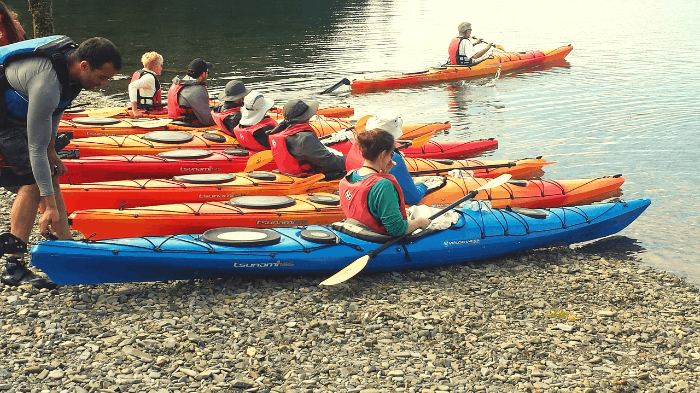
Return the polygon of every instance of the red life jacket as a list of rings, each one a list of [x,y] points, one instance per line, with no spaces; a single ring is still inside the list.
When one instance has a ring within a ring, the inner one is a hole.
[[[155,92],[153,96],[149,97],[144,97],[140,95],[140,90],[137,90],[137,105],[141,105],[162,104],[162,96],[161,98],[162,90],[161,85],[155,73],[145,69],[140,69],[142,70],[135,71],[131,79],[131,83],[141,78],[146,73],[153,75],[155,82]]]
[[[364,158],[360,149],[357,143],[353,143],[350,149],[346,155],[346,159],[345,163],[346,171],[349,172],[353,170],[358,169],[362,167],[364,162]]]
[[[268,136],[272,152],[280,172],[297,176],[309,176],[315,174],[312,170],[312,165],[309,163],[302,163],[293,156],[288,150],[285,138],[303,131],[315,132],[308,122],[299,124],[296,124],[280,132]]]
[[[197,118],[195,113],[192,108],[182,106],[178,103],[178,99],[180,90],[188,85],[172,83],[167,95],[167,100],[168,118],[181,120],[194,125],[201,124]]]
[[[461,37],[456,37],[451,40],[448,50],[450,58],[450,65],[468,65],[471,63],[471,59],[464,55],[459,55],[459,48],[461,41],[467,39],[467,38],[460,36]]]
[[[231,131],[227,129],[224,123],[224,119],[228,116],[235,113],[240,112],[241,107],[234,107],[218,112],[212,111],[212,117],[214,121],[219,127],[222,131],[228,134],[231,134]]]
[[[354,219],[373,229],[376,232],[391,235],[377,218],[371,215],[368,204],[368,196],[371,189],[380,179],[384,178],[390,180],[394,186],[399,197],[400,206],[399,207],[404,220],[407,220],[404,198],[398,183],[393,175],[377,173],[373,174],[358,182],[352,183],[347,179],[354,171],[344,177],[339,184],[339,194],[341,207],[346,217]]]
[[[277,121],[267,116],[266,116],[259,122],[250,126],[243,126],[239,125],[235,127],[233,131],[234,135],[241,146],[249,150],[256,151],[261,151],[270,149],[270,147],[263,145],[256,140],[254,135],[256,131],[266,127],[272,129],[278,125]]]

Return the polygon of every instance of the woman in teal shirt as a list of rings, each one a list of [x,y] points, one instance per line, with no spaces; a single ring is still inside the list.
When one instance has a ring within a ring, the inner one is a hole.
[[[341,206],[347,217],[357,220],[378,232],[396,236],[412,232],[419,228],[427,228],[431,221],[426,218],[407,220],[402,191],[394,176],[388,174],[394,165],[393,158],[395,149],[394,138],[388,131],[374,129],[357,135],[357,142],[365,162],[360,169],[352,171],[342,179],[339,188],[340,192]]]

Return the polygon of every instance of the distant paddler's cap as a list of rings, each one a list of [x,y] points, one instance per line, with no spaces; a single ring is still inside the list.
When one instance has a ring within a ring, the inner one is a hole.
[[[307,122],[316,112],[319,105],[318,101],[311,100],[291,99],[284,105],[283,110],[284,119],[288,122],[297,124]]]
[[[213,68],[213,63],[204,61],[200,58],[196,58],[189,64],[188,69],[188,75],[189,75],[195,78],[207,71],[211,68]]]
[[[463,35],[467,30],[471,30],[471,23],[467,22],[461,22],[458,27],[459,35]]]
[[[400,138],[403,133],[402,128],[403,121],[394,110],[390,108],[384,108],[379,111],[373,116],[368,119],[365,125],[365,130],[370,131],[376,129],[380,129],[389,132],[396,139]]]
[[[231,80],[226,84],[225,88],[219,95],[219,100],[224,101],[235,101],[244,97],[249,93],[250,93],[250,89],[246,88],[244,84],[239,80]]]
[[[272,99],[266,98],[258,91],[251,91],[245,96],[244,105],[241,109],[242,117],[239,124],[243,126],[250,126],[256,124],[262,120],[267,112],[269,110],[274,106],[274,102]]]

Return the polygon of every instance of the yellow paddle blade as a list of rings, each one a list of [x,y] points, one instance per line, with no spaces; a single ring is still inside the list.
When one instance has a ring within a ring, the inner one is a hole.
[[[356,130],[356,132],[365,132],[366,130],[366,122],[374,115],[367,115],[365,116],[364,116],[358,120],[357,121],[354,126]]]
[[[306,178],[302,178],[296,181],[289,187],[288,191],[288,195],[299,194],[307,191],[309,187],[315,184],[319,181],[325,179],[325,174],[316,174]]]
[[[252,155],[247,162],[247,165],[243,171],[248,172],[253,171],[259,168],[272,161],[274,158],[271,150],[265,150],[260,152],[259,152]]]
[[[144,128],[161,128],[166,126],[172,122],[172,119],[148,119],[125,119],[122,121],[126,122],[135,127]]]
[[[325,280],[320,283],[320,285],[329,286],[335,285],[343,282],[353,277],[363,270],[370,258],[369,255],[364,255],[353,262],[332,276]]]
[[[428,133],[420,136],[412,140],[411,146],[414,147],[421,147],[428,143],[437,130]]]
[[[101,109],[89,110],[85,111],[86,117],[111,117],[126,113],[127,112],[126,108],[114,107],[116,108],[105,108]]]

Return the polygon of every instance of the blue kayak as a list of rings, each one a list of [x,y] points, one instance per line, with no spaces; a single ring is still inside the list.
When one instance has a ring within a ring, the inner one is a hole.
[[[360,257],[377,248],[390,238],[367,230],[359,225],[347,221],[331,225],[269,229],[233,228],[218,228],[199,235],[127,238],[96,241],[43,241],[32,247],[32,264],[40,268],[56,283],[63,285],[156,281],[201,278],[219,278],[247,275],[332,275]],[[398,270],[427,268],[487,259],[532,249],[583,242],[614,234],[628,226],[651,204],[649,198],[573,207],[520,211],[487,208],[483,205],[476,209],[456,209],[460,219],[448,229],[411,237],[407,241],[390,247],[368,262],[364,272],[382,272]]]

